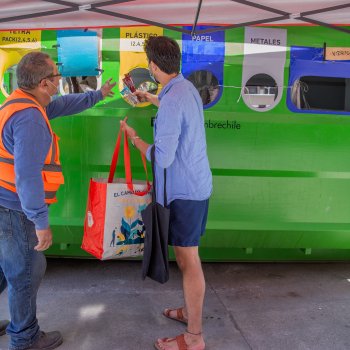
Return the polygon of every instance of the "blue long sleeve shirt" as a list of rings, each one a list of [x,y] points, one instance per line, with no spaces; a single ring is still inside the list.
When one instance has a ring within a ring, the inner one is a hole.
[[[44,189],[41,172],[52,141],[50,133],[46,123],[40,112],[37,108],[30,108],[17,112],[8,120],[3,129],[2,136],[6,150],[14,156],[15,162],[16,185],[17,193],[8,190],[0,186],[0,205],[7,208],[24,212],[28,219],[35,224],[36,229],[45,229],[49,227],[48,214],[48,207],[45,201]],[[103,98],[101,91],[90,91],[90,92],[79,94],[71,94],[57,98],[50,103],[46,108],[46,112],[49,119],[78,113],[93,106]]]
[[[204,200],[210,197],[212,190],[212,176],[207,155],[207,151],[204,122],[203,104],[198,92],[192,83],[185,79],[181,73],[164,86],[158,97],[160,102],[154,127],[156,194],[158,204],[164,204],[164,167],[167,172],[167,204],[176,199],[193,200]],[[151,145],[147,150],[146,157],[150,160]]]

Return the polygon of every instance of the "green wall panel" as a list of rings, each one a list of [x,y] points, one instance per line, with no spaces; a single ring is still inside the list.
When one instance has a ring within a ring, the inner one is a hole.
[[[344,33],[320,27],[287,27],[287,56],[282,101],[273,109],[266,112],[255,112],[248,108],[240,97],[242,76],[244,29],[233,29],[226,32],[226,53],[224,67],[224,91],[218,103],[205,111],[208,152],[213,175],[214,189],[210,204],[207,231],[201,242],[201,256],[206,261],[289,261],[350,260],[350,116],[340,115],[291,113],[286,105],[286,96],[289,73],[289,49],[292,45],[322,47],[326,40],[328,46],[350,46],[350,36]],[[152,142],[151,118],[157,113],[155,107],[133,108],[124,101],[116,90],[115,97],[102,102],[93,108],[79,115],[59,119],[52,122],[54,130],[60,137],[62,161],[66,182],[57,195],[60,203],[50,206],[50,219],[54,233],[54,244],[47,254],[63,256],[90,257],[80,249],[88,187],[90,177],[107,177],[120,120],[128,115],[130,125],[136,128],[143,139]],[[103,82],[110,78],[119,79],[119,28],[107,28],[102,31],[102,54]],[[42,48],[57,60],[55,31],[44,31],[42,35]],[[144,175],[138,154],[132,149],[133,177],[143,179]],[[213,123],[239,124],[240,128],[213,128]],[[181,41],[181,33],[165,30],[165,34]],[[118,176],[124,177],[124,169],[119,169]]]

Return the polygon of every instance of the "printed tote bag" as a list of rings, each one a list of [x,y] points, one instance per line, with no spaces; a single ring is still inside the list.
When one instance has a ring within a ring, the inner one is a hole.
[[[127,135],[124,133],[124,155],[125,179],[119,178],[113,179],[118,159],[122,134],[120,130],[117,140],[112,160],[108,179],[91,179],[90,181],[86,213],[84,225],[84,233],[82,245],[82,249],[102,260],[142,256],[144,247],[145,226],[142,220],[141,213],[152,200],[151,193],[151,185],[148,180],[148,176],[145,157],[141,153],[143,165],[146,173],[146,181],[133,181],[131,172],[130,157]]]

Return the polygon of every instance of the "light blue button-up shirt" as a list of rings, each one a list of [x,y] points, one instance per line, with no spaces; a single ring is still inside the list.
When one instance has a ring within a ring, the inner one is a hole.
[[[154,126],[156,193],[158,203],[164,204],[163,190],[164,186],[164,167],[167,172],[167,204],[176,199],[191,200],[205,200],[210,197],[212,190],[212,176],[207,155],[207,150],[205,134],[203,106],[200,96],[194,85],[179,74],[166,85],[158,96],[160,103]],[[147,160],[151,159],[151,145],[146,152]]]

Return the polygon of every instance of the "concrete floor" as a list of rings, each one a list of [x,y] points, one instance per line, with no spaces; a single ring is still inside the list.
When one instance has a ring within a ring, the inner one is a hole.
[[[204,267],[207,283],[207,290],[204,315],[204,331],[208,350],[302,350],[306,349],[325,350],[350,349],[350,263],[321,264],[215,263],[205,263]],[[165,306],[181,306],[182,299],[180,275],[175,264],[171,263],[171,280],[163,286],[149,280],[142,281],[140,277],[140,262],[115,261],[101,262],[92,260],[49,259],[47,272],[38,296],[38,318],[43,331],[60,330],[65,340],[59,350],[140,350],[153,349],[153,343],[157,337],[174,336],[184,331],[184,325],[162,317],[161,311]],[[0,318],[8,317],[6,293],[0,296]],[[0,338],[0,349],[7,349],[7,335]]]

